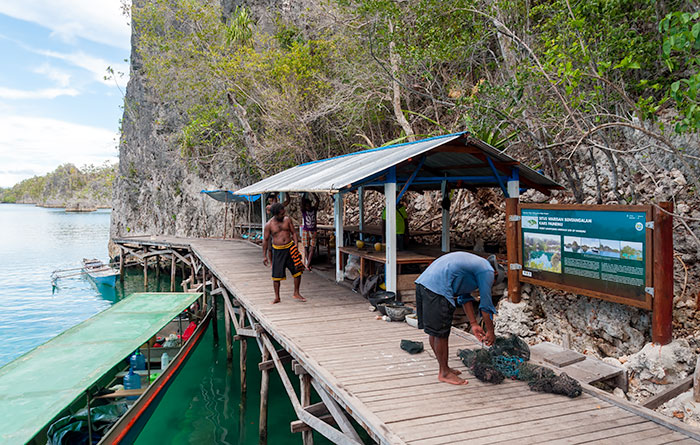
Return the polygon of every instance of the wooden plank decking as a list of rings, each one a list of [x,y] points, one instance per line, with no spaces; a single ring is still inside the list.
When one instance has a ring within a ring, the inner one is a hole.
[[[283,281],[281,290],[282,304],[270,305],[273,296],[269,269],[263,266],[261,248],[245,241],[143,237],[129,238],[129,242],[187,245],[259,322],[333,397],[337,402],[381,443],[439,444],[456,443],[484,444],[499,443],[632,443],[639,444],[696,443],[697,433],[683,434],[649,419],[656,416],[649,410],[645,417],[587,393],[575,398],[532,392],[523,382],[507,381],[500,385],[485,384],[470,376],[456,356],[457,349],[478,346],[468,338],[451,335],[450,366],[462,370],[469,381],[469,385],[459,387],[437,382],[437,364],[424,333],[403,323],[389,323],[375,319],[375,313],[368,312],[368,304],[361,296],[314,273],[304,273],[301,290],[308,302],[302,303],[291,300],[292,280]],[[411,356],[399,348],[400,339],[423,341],[427,351]],[[692,430],[669,418],[666,424],[678,430]]]

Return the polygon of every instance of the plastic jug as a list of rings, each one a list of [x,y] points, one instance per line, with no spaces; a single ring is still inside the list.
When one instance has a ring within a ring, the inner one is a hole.
[[[135,370],[145,370],[146,368],[145,357],[142,355],[138,349],[130,358],[130,367],[134,369]]]
[[[161,356],[161,370],[163,370],[169,365],[170,359],[169,354],[168,356],[167,352],[163,352],[163,353]]]
[[[125,390],[132,389],[141,389],[141,378],[138,374],[134,373],[134,369],[130,365],[129,372],[123,377],[123,385]],[[138,398],[138,396],[128,396],[126,400],[134,400]]]

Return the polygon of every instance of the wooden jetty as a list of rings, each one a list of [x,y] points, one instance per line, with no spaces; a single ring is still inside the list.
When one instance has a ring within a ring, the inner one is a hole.
[[[292,279],[282,282],[282,304],[269,304],[273,297],[269,269],[263,266],[261,248],[247,241],[194,239],[143,236],[114,239],[123,255],[143,261],[146,281],[148,258],[170,258],[172,275],[178,263],[185,266],[186,286],[222,296],[225,307],[227,351],[230,360],[234,340],[239,340],[242,353],[251,338],[262,350],[262,361],[257,368],[262,372],[260,426],[261,443],[266,443],[267,395],[270,371],[278,372],[299,419],[290,419],[292,431],[301,432],[304,443],[312,443],[310,428],[339,444],[362,443],[349,419],[354,419],[376,442],[384,444],[509,443],[672,443],[679,444],[700,442],[700,432],[680,422],[627,402],[584,383],[584,394],[577,398],[532,392],[524,382],[507,381],[500,385],[485,384],[471,377],[467,386],[452,386],[437,381],[437,365],[424,333],[403,323],[388,323],[376,319],[364,299],[347,288],[314,273],[306,273],[302,280],[302,294],[308,299],[307,303],[292,301]],[[466,371],[456,355],[458,349],[479,347],[472,336],[455,332],[451,337],[450,366]],[[399,348],[401,338],[426,343],[426,352],[411,356]],[[283,364],[290,361],[300,381],[300,394],[296,394]],[[320,395],[321,403],[310,405],[311,387]],[[245,383],[246,364],[241,362],[241,380]]]

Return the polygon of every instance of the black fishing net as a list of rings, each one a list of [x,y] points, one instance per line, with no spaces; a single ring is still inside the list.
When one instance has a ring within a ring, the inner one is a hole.
[[[579,396],[582,391],[581,385],[574,379],[570,377],[565,373],[558,375],[552,370],[548,368],[527,363],[530,357],[529,348],[525,342],[514,334],[509,337],[497,337],[493,346],[487,349],[471,350],[466,349],[458,351],[458,356],[473,375],[481,381],[498,384],[502,382],[506,377],[527,382],[531,390],[541,392],[565,395],[572,398]]]

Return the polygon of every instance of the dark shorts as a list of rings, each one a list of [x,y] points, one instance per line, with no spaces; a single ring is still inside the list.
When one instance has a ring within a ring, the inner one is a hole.
[[[286,280],[286,273],[285,269],[288,269],[294,278],[295,278],[301,275],[304,268],[301,257],[301,256],[296,245],[293,241],[288,244],[283,246],[278,246],[273,244],[272,255],[272,280],[277,281]]]
[[[447,338],[450,334],[455,307],[450,303],[446,297],[433,292],[420,284],[416,284],[416,304],[418,323],[418,328],[424,330],[428,335],[440,338]]]

